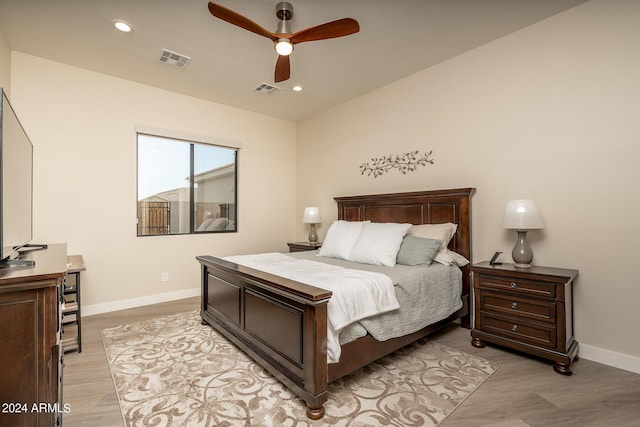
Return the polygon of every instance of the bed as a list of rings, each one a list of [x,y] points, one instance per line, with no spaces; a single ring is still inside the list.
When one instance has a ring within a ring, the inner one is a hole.
[[[328,384],[408,344],[426,336],[458,318],[462,327],[470,328],[470,278],[468,266],[462,267],[461,308],[449,316],[408,335],[379,342],[369,334],[342,345],[339,363],[327,363],[327,305],[332,295],[330,291],[212,256],[197,256],[201,266],[201,302],[200,313],[204,324],[209,324],[241,349],[293,391],[307,404],[307,416],[311,419],[323,418]],[[451,222],[457,225],[457,229],[447,248],[471,261],[471,198],[474,188],[464,188],[416,192],[337,197],[338,219],[346,221],[370,221],[376,223],[438,224]]]

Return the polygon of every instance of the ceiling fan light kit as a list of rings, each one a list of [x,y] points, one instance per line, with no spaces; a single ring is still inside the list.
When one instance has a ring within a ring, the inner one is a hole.
[[[290,55],[293,51],[293,46],[290,42],[289,39],[284,38],[280,38],[275,43],[275,48],[276,52],[280,55],[286,56]]]
[[[345,18],[312,27],[293,33],[291,31],[289,23],[293,16],[293,6],[287,2],[280,2],[276,4],[276,17],[280,20],[275,33],[267,30],[251,20],[225,7],[209,1],[208,8],[213,16],[231,24],[272,40],[279,56],[276,62],[274,77],[275,83],[290,79],[290,63],[289,56],[293,51],[294,45],[299,43],[341,37],[359,32],[359,25],[357,21],[351,18]]]

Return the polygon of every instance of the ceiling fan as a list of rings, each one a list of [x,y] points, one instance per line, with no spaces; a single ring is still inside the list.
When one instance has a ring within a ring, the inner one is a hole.
[[[289,21],[293,16],[293,6],[287,2],[279,2],[276,6],[276,15],[280,21],[277,28],[276,32],[270,32],[251,20],[223,6],[209,2],[208,9],[212,15],[229,23],[270,39],[274,42],[275,47],[278,57],[275,68],[275,82],[286,81],[290,76],[290,61],[289,56],[292,52],[295,44],[305,42],[335,38],[357,33],[360,29],[357,21],[351,18],[344,18],[308,28],[294,33],[290,29]]]

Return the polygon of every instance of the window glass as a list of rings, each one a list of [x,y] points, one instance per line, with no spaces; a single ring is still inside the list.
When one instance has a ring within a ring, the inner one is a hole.
[[[236,193],[237,171],[237,149],[138,133],[138,147],[137,232],[138,236],[183,234],[207,232],[228,232],[237,230],[237,197]]]
[[[196,144],[194,148],[194,175],[195,227],[197,231],[235,230],[236,216],[236,150],[222,147],[200,144]]]

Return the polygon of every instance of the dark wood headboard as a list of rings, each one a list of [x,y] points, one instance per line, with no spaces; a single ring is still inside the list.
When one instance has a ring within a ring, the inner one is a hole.
[[[407,223],[418,225],[423,224],[433,224],[451,222],[459,225],[456,234],[449,244],[449,248],[471,260],[471,197],[475,189],[471,188],[441,190],[356,196],[335,197],[338,207],[338,219],[350,221],[361,221]]]

